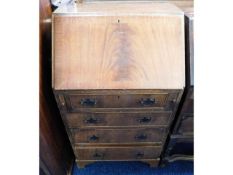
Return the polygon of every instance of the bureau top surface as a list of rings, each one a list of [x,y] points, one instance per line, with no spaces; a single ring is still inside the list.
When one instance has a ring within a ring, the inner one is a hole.
[[[59,8],[52,13],[55,15],[65,15],[88,16],[97,16],[101,15],[105,16],[112,15],[116,16],[123,15],[155,15],[159,14],[174,15],[176,14],[179,15],[183,13],[180,9],[173,5],[169,3],[165,3],[147,2],[140,2],[120,1],[122,2],[116,1],[105,2],[107,1],[103,2],[87,2],[76,5],[76,4],[71,5],[63,6]]]
[[[63,15],[64,10],[57,10],[56,13],[62,15],[53,15],[52,24],[53,22],[53,51],[52,70],[53,88],[57,90],[82,89],[182,89],[185,85],[185,65],[184,42],[184,17],[182,12],[172,4],[162,3],[103,3],[97,3],[84,4],[72,11],[66,10],[65,12],[73,15]],[[114,15],[93,15],[97,12],[102,14],[111,13]],[[153,16],[145,15],[153,13]],[[75,14],[86,14],[80,16]],[[128,15],[130,11],[133,15]]]

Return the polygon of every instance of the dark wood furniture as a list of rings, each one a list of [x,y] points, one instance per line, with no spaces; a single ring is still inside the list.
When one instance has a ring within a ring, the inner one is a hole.
[[[54,94],[74,152],[78,166],[83,167],[89,163],[97,161],[143,161],[148,163],[152,166],[158,166],[162,150],[184,89],[185,83],[184,24],[183,12],[173,5],[166,3],[140,2],[113,2],[103,3],[99,2],[67,6],[57,9],[53,14],[53,54],[52,71],[53,79],[52,83]]]
[[[194,56],[193,49],[194,51],[193,32],[193,10],[190,6],[189,8],[185,8],[185,21],[186,55],[186,87],[179,108],[176,118],[174,121],[172,129],[170,135],[168,139],[167,145],[165,148],[162,160],[162,163],[171,162],[178,160],[193,160],[194,150],[194,137],[193,139],[194,133],[194,93]]]
[[[193,160],[194,149],[193,136],[193,130],[194,126],[193,119],[194,116],[193,111],[193,87],[189,87],[191,88],[188,88],[186,93],[184,93],[184,101],[182,105],[181,104],[181,109],[178,113],[177,119],[175,120],[174,124],[174,128],[170,135],[168,139],[168,144],[165,148],[165,154],[164,152],[162,163],[172,162],[178,160]]]
[[[64,125],[60,116],[52,90],[51,85],[51,22],[51,18],[52,10],[51,5],[49,0],[40,0],[40,61],[40,79],[39,110],[40,121],[39,125],[40,131],[40,135],[39,139],[40,143],[39,148],[40,150],[39,155],[40,165],[39,170],[41,175],[63,175],[70,174],[74,159],[74,155],[67,136]]]

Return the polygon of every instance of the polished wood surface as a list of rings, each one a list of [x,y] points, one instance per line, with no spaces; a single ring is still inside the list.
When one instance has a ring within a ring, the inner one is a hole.
[[[108,127],[133,126],[142,127],[149,126],[147,127],[156,126],[164,126],[168,125],[171,118],[172,113],[170,112],[124,112],[120,113],[116,112],[97,112],[93,113],[70,113],[66,114],[65,119],[69,128],[86,127],[94,128],[101,127]]]
[[[141,146],[160,146],[162,147],[167,136],[169,127],[174,118],[174,114],[176,110],[183,92],[182,90],[173,89],[171,90],[160,90],[156,89],[152,90],[128,90],[55,90],[54,93],[65,125],[74,151],[75,152],[77,146],[89,149],[103,146],[107,148],[113,146],[117,147],[128,146],[134,147]],[[165,104],[172,104],[171,107],[165,108],[161,108],[151,105],[151,101],[149,101],[149,107],[141,104],[132,108],[128,105],[122,105],[117,100],[123,96],[127,97],[132,95],[135,98],[124,98],[120,101],[124,104],[137,104],[138,100],[142,100],[142,97],[152,96],[155,94],[164,97],[165,101],[159,100]],[[92,161],[80,160],[76,152],[76,159],[79,167],[82,167],[94,161],[94,158]],[[152,166],[157,166],[158,161],[156,156],[154,160],[146,159],[140,159],[140,161],[144,161],[148,163]],[[99,95],[104,102],[101,108],[92,106],[98,102],[99,102]],[[75,100],[70,100],[70,96],[74,96],[83,97]],[[86,102],[88,106],[84,107],[81,106],[84,99],[88,99]],[[80,105],[74,109],[70,107],[75,104]],[[113,99],[107,97],[110,96],[117,97]],[[120,161],[116,157],[114,160]],[[99,159],[95,158],[97,162]],[[89,97],[95,97],[94,99]],[[105,161],[109,161],[106,158]]]
[[[151,90],[130,90],[124,89],[126,90],[78,90],[54,91],[59,105],[61,110],[65,111],[74,112],[107,111],[111,110],[120,111],[136,110],[138,109],[142,110],[165,111],[172,111],[179,102],[179,96],[182,92],[182,90],[172,89],[174,90],[157,90],[159,89]]]
[[[167,101],[168,98],[170,94],[168,93],[163,93],[159,94],[142,94],[122,95],[92,95],[83,95],[71,94],[67,96],[66,97],[68,103],[66,104],[70,104],[71,111],[72,110],[83,108],[136,108],[140,107],[143,108],[154,107],[163,108],[167,106],[172,100],[176,101],[176,96],[177,98],[178,94],[176,94],[175,98],[170,101]]]
[[[152,159],[157,158],[160,154],[162,147],[160,146],[142,146],[126,147],[121,147],[117,146],[119,147],[76,147],[76,153],[80,160],[128,160],[132,160],[136,161],[142,159]]]
[[[75,15],[69,13],[64,15],[59,9],[53,16],[53,88],[58,90],[61,89],[183,89],[185,85],[184,32],[184,19],[183,12],[171,4],[164,3],[127,3],[106,3],[97,3],[98,5],[92,3],[81,5]],[[110,13],[106,10],[111,7],[116,10]],[[103,15],[96,15],[97,11],[103,11]],[[136,8],[131,8],[136,4]]]
[[[74,143],[77,144],[97,144],[95,143],[104,144],[137,144],[142,142],[145,143],[151,143],[158,142],[162,144],[164,139],[164,137],[167,131],[167,129],[163,127],[159,127],[161,128],[127,128],[121,129],[123,128],[117,129],[112,129],[114,128],[108,129],[81,129],[73,130],[72,135],[73,133]]]

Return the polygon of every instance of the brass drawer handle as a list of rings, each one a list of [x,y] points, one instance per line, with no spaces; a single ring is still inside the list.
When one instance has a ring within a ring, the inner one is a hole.
[[[91,99],[87,98],[88,99],[81,99],[80,103],[82,104],[80,105],[87,106],[92,106],[96,105],[97,101],[95,99]]]
[[[145,134],[142,134],[135,136],[135,139],[139,141],[146,140],[147,139],[147,135]]]
[[[87,124],[95,124],[99,123],[99,119],[91,117],[90,118],[84,119],[83,122]]]
[[[136,159],[139,159],[144,157],[144,153],[138,152],[136,155]]]
[[[103,159],[104,158],[104,154],[102,153],[95,153],[93,156],[93,158],[98,159]]]
[[[88,138],[90,139],[88,140],[93,141],[98,141],[99,139],[99,137],[95,135],[92,136]]]
[[[140,123],[149,123],[151,121],[151,117],[144,117],[138,120]]]
[[[141,99],[140,103],[144,106],[148,106],[153,105],[158,102],[154,99],[156,98],[149,98],[143,99],[145,98]]]

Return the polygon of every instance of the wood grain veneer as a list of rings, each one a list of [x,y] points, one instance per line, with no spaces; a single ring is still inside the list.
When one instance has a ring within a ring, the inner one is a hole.
[[[95,143],[102,144],[126,144],[149,143],[157,142],[162,143],[164,139],[165,134],[167,131],[167,129],[163,127],[157,128],[133,128],[125,127],[127,128],[113,129],[114,128],[108,129],[85,129],[76,129],[72,130],[73,140],[75,144],[85,144],[89,145],[90,144],[97,144]]]
[[[119,146],[117,147],[76,147],[75,152],[77,156],[81,160],[132,160],[149,159],[153,159],[157,158],[160,154],[162,147],[160,146],[137,146],[129,147],[123,146]]]
[[[184,17],[183,12],[171,4],[163,3],[101,3],[91,3],[78,6],[73,10],[61,9],[53,14],[53,88],[56,89],[183,89],[185,85],[185,79],[184,38]]]
[[[109,112],[81,113],[69,113],[64,116],[65,119],[69,128],[86,127],[96,128],[99,127],[110,127],[133,126],[137,127],[154,126],[160,126],[160,125],[164,126],[168,125],[171,117],[172,112],[150,112],[146,111],[148,112],[125,112],[121,113],[117,112]]]

